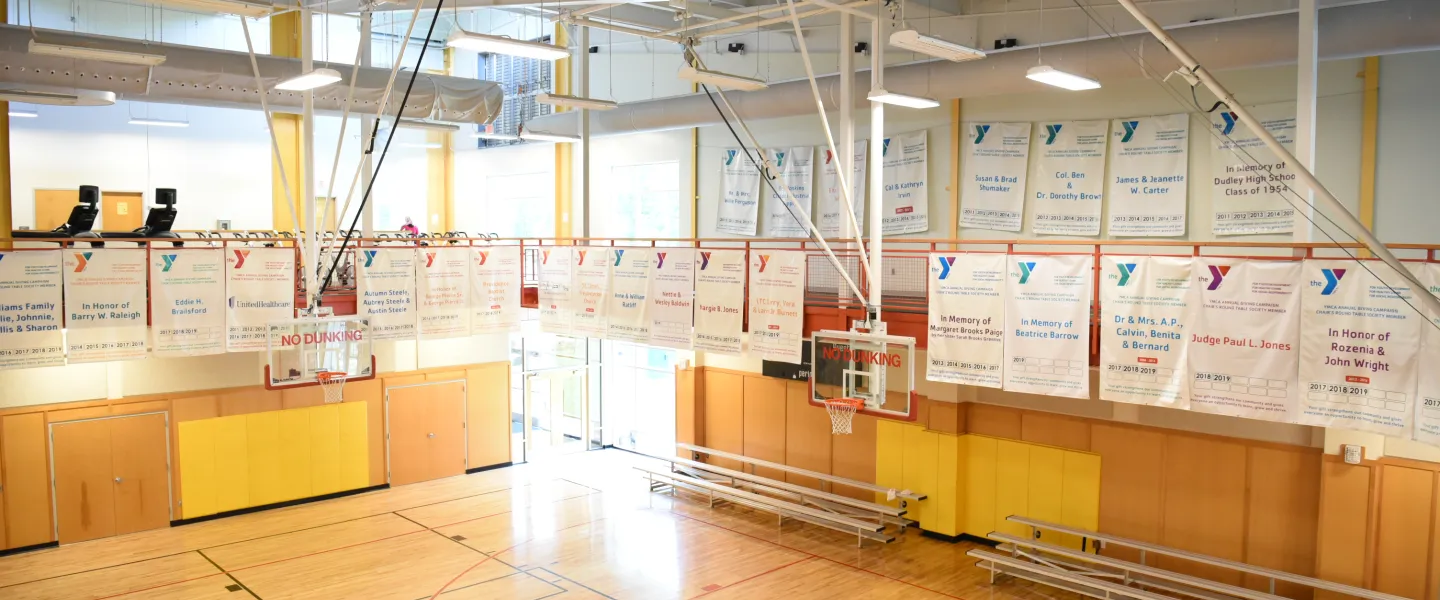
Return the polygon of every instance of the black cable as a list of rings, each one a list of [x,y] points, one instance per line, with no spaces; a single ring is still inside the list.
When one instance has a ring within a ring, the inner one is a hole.
[[[434,13],[415,65],[386,140],[369,182],[366,187],[360,204],[340,246],[335,252],[335,257],[317,293],[313,296],[315,307],[320,306],[323,294],[328,288],[336,270],[367,204],[384,163],[394,137],[398,129],[398,125],[419,74],[421,65],[445,0],[437,0]],[[379,130],[380,119],[377,119],[370,136],[369,146],[365,153],[373,153],[373,146]]]

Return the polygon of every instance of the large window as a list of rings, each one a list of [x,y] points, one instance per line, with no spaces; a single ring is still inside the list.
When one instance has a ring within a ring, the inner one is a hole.
[[[622,342],[605,341],[602,374],[603,418],[604,444],[659,456],[671,455],[674,451],[675,437],[675,377],[676,351]]]
[[[538,94],[551,92],[553,85],[553,61],[519,57],[500,54],[480,54],[477,72],[478,78],[500,84],[504,96],[500,114],[493,123],[495,133],[517,135],[521,125],[536,117],[550,114],[553,110],[550,105],[541,104],[535,99]],[[483,148],[517,144],[522,142],[487,139],[478,139],[477,146]],[[549,43],[549,37],[544,37],[536,41]]]
[[[623,238],[667,238],[680,237],[682,228],[679,197],[680,173],[678,162],[670,161],[649,164],[614,166],[611,170],[610,188],[612,192],[603,211],[603,231],[605,236]]]
[[[478,215],[468,208],[457,207],[457,224],[461,224],[461,230],[470,227],[476,229],[471,233],[494,233],[506,237],[551,237],[555,236],[554,177],[551,171],[506,175],[492,175],[484,178],[485,192],[482,209]]]

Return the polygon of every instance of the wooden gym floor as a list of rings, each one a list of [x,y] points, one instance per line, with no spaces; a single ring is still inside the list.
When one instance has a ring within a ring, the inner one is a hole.
[[[122,536],[0,558],[0,599],[218,599],[347,598],[415,600],[440,596],[447,599],[740,598],[963,598],[969,600],[1038,600],[1073,596],[1017,580],[993,586],[965,553],[971,543],[950,544],[922,537],[913,530],[893,544],[856,547],[854,537],[794,521],[777,528],[775,516],[731,505],[711,510],[695,499],[649,494],[633,465],[653,461],[621,450],[580,453],[532,464],[416,484],[327,501]]]

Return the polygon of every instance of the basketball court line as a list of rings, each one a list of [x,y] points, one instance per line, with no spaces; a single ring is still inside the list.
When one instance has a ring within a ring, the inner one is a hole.
[[[452,585],[470,571],[493,559],[504,564],[506,564],[496,558],[499,554],[513,550],[513,549],[536,540],[538,538],[533,537],[517,543],[505,549],[489,555],[485,555],[485,558],[473,564],[458,574],[428,598],[434,600],[447,591],[447,588]],[[571,529],[588,525],[602,521],[607,520],[608,517],[601,517],[601,518],[554,530],[555,534]],[[512,566],[509,568],[516,568]]]
[[[726,585],[719,585],[707,586],[702,593],[690,597],[685,600],[692,600],[739,585],[755,579],[769,575],[792,566],[816,559],[815,555],[809,555],[795,561],[781,565],[759,573],[751,575]]]
[[[488,583],[501,580],[512,577],[523,576],[527,576],[556,589],[553,593],[535,598],[532,600],[541,600],[569,592],[570,590],[551,582],[523,571],[516,570],[517,572],[494,579],[483,582],[478,582],[449,590],[445,593],[454,593]],[[414,600],[426,600],[430,596],[420,596]]]
[[[582,583],[559,574],[544,567],[536,567],[529,570],[532,571],[542,571],[554,576],[558,579],[571,583],[577,586],[609,600],[619,600],[615,598],[588,586]]]
[[[208,557],[203,551],[197,550],[197,553],[211,564],[228,578],[234,582],[234,584],[239,586],[257,600],[260,600],[259,596],[236,578]]]

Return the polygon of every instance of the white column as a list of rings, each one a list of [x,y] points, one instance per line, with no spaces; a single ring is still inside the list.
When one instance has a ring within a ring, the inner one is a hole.
[[[580,222],[580,237],[590,237],[591,200],[590,187],[590,109],[581,108],[580,113],[580,135],[578,168]],[[580,27],[579,46],[579,97],[590,98],[590,76],[589,67],[590,27]],[[572,206],[572,214],[576,208]]]
[[[1296,130],[1294,153],[1299,165],[1314,173],[1318,66],[1318,11],[1317,0],[1299,0],[1298,47],[1297,51]],[[1293,239],[1298,242],[1312,241],[1318,232],[1306,217],[1314,218],[1314,194],[1307,186],[1299,185],[1295,189],[1305,198],[1307,206],[1300,208],[1307,214],[1297,216]]]
[[[308,237],[305,274],[306,288],[310,297],[310,308],[315,308],[318,294],[317,266],[319,262],[320,229],[322,222],[315,205],[314,180],[314,90],[303,91],[302,124],[302,176],[299,196],[295,201],[309,218],[304,226]],[[302,73],[310,73],[313,69],[313,57],[312,12],[307,9],[301,9],[301,34],[299,42],[301,47]]]
[[[884,103],[871,101],[871,134],[869,159],[869,223],[870,257],[869,302],[878,309],[882,295],[882,278],[883,228],[882,224],[884,183],[883,178],[884,146]],[[872,23],[872,56],[871,89],[881,88],[883,81],[884,55],[885,40],[882,36],[882,19],[874,19]]]
[[[839,132],[835,158],[837,171],[843,174],[843,178],[849,185],[853,177],[854,133],[854,100],[853,96],[854,78],[854,17],[846,12],[839,15],[839,48],[838,65],[840,90],[839,97]],[[844,239],[851,240],[855,234],[849,217],[841,213],[841,232]],[[844,205],[845,198],[857,191],[851,183],[850,190],[840,191],[841,211],[849,211],[851,207]],[[846,287],[840,286],[840,298],[843,303],[850,297],[851,293]],[[844,247],[855,248],[854,244],[847,241]],[[854,301],[864,301],[860,297]]]
[[[362,156],[360,165],[361,175],[360,194],[370,187],[372,179],[373,169],[370,155],[365,153],[368,146],[368,140],[375,122],[374,117],[368,115],[368,111],[361,111],[360,126],[360,149]],[[366,10],[361,12],[360,23],[361,67],[372,67],[372,11]],[[361,212],[361,237],[373,237],[374,233],[374,201],[366,202]]]

